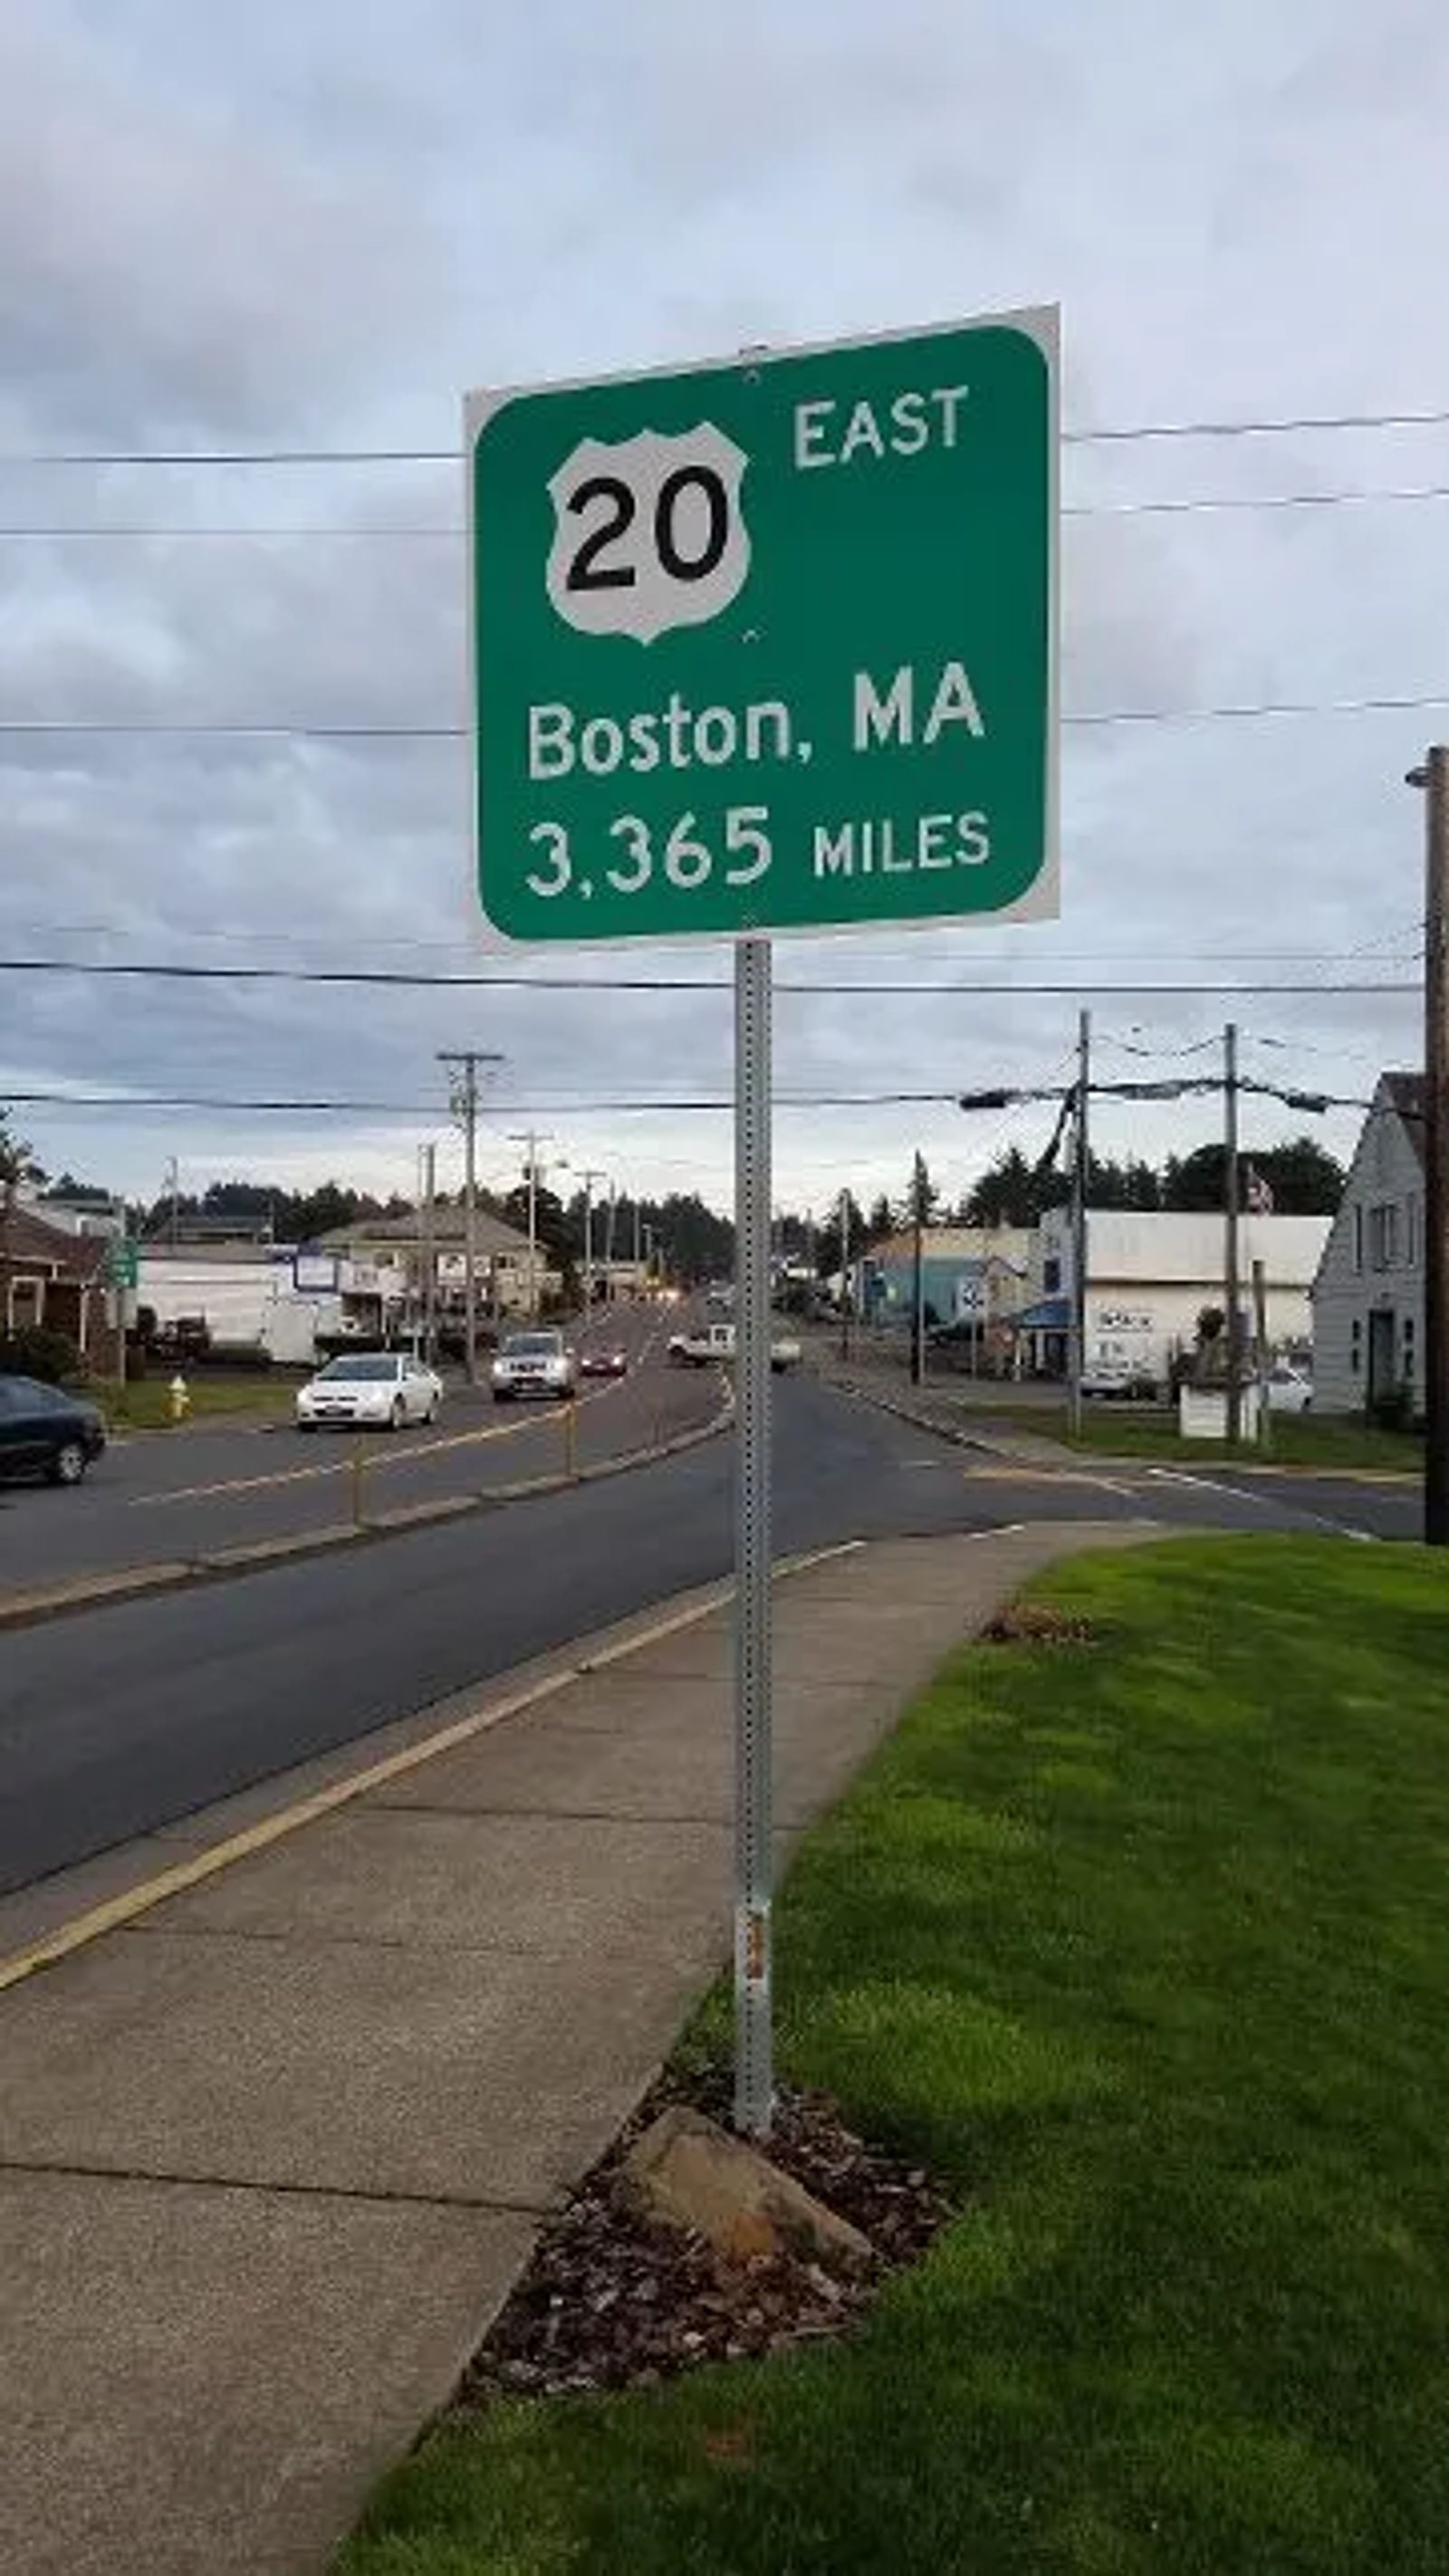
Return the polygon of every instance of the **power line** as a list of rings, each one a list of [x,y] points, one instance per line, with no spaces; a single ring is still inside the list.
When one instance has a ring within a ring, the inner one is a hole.
[[[0,467],[160,468],[164,469],[422,466],[456,468],[461,453],[458,447],[303,448],[277,447],[164,450],[133,448],[0,451]],[[1306,413],[1244,419],[1210,418],[1102,426],[1064,430],[1061,443],[1069,447],[1196,439],[1229,439],[1311,433],[1402,430],[1449,425],[1449,409],[1429,408],[1379,412]]]
[[[472,730],[463,725],[126,719],[7,719],[0,720],[0,737],[232,739],[361,742],[404,741],[468,741]],[[1062,715],[1062,726],[1081,729],[1307,717],[1329,717],[1364,713],[1424,711],[1449,706],[1449,690],[1424,693],[1374,695],[1334,701],[1276,700],[1219,703],[1196,707],[1087,710]]]
[[[366,1099],[231,1097],[191,1095],[86,1093],[5,1088],[7,1107],[51,1106],[131,1112],[154,1109],[180,1109],[215,1113],[356,1115],[437,1119],[439,1103],[405,1103]],[[730,1114],[734,1108],[733,1095],[667,1098],[556,1098],[539,1101],[489,1101],[490,1116],[517,1115],[521,1117],[619,1115]],[[951,1105],[959,1098],[954,1088],[843,1093],[776,1093],[775,1106],[781,1110],[857,1109],[865,1107]]]
[[[313,541],[442,542],[461,544],[469,533],[461,523],[438,526],[339,525],[318,523],[281,525],[116,523],[79,525],[33,524],[0,527],[0,542],[33,540],[56,543],[95,541],[157,542],[241,540],[267,543]],[[1435,503],[1449,499],[1449,483],[1414,486],[1354,487],[1263,495],[1196,496],[1062,505],[1060,515],[1068,520],[1248,513],[1253,514],[1346,507]]]
[[[535,990],[552,992],[713,993],[728,997],[732,986],[721,977],[587,976],[575,973],[535,974],[488,970],[451,974],[404,969],[313,968],[40,957],[0,959],[0,973],[143,979],[178,982],[354,987],[412,990]],[[1084,990],[1100,996],[1298,995],[1317,999],[1332,995],[1418,994],[1417,981],[1395,982],[1380,977],[1293,983],[1282,979],[1162,981],[1029,980],[1010,982],[967,979],[946,983],[868,979],[779,981],[775,991],[782,996],[945,998],[958,995],[1075,998]]]
[[[1164,962],[1312,965],[1351,961],[1422,934],[1411,919],[1404,928],[1339,947],[1301,950],[1255,949],[1243,947],[1188,948],[1179,943],[1159,951],[1052,948],[1052,964],[1100,967],[1110,964],[1134,966]],[[299,948],[329,941],[337,935],[331,924],[299,932],[191,924],[180,934],[193,942]],[[5,935],[36,939],[93,937],[125,942],[152,935],[148,929],[125,923],[93,921],[76,923],[14,922]],[[376,936],[348,930],[349,943],[364,949],[403,950],[453,957],[476,954],[476,943],[462,937],[435,941],[410,935]],[[984,955],[984,964],[1010,964],[1013,957]]]

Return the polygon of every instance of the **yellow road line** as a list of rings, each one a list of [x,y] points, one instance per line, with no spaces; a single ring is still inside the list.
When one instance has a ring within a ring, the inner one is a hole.
[[[250,1492],[348,1474],[351,1467],[350,1453],[336,1459],[255,1476],[129,1497],[130,1508],[143,1508]],[[521,1436],[550,1416],[541,1413],[536,1419],[521,1418],[505,1424],[492,1424],[430,1441],[416,1441],[403,1447],[390,1440],[367,1451],[368,1469],[442,1455],[453,1450]],[[616,1382],[576,1398],[580,1408],[621,1392],[624,1382]],[[552,1418],[562,1422],[561,1407]]]
[[[0,1994],[243,1859],[252,1856],[375,1789],[468,1742],[571,1686],[578,1680],[624,1660],[711,1616],[732,1598],[734,1586],[729,1582],[714,1586],[705,1599],[660,1620],[577,1664],[571,1664],[496,1702],[492,1702],[415,1743],[309,1795],[66,1923],[29,1949],[0,1962]],[[777,1581],[858,1550],[865,1542],[854,1539],[783,1562],[773,1570]]]
[[[969,1482],[999,1481],[1008,1483],[1077,1485],[1133,1496],[1139,1489],[1139,1483],[1131,1484],[1083,1469],[1023,1464],[1004,1464],[962,1469],[962,1475]]]

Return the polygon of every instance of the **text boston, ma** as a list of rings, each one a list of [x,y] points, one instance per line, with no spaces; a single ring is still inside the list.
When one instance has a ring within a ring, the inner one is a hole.
[[[801,735],[786,701],[775,699],[751,703],[738,712],[722,704],[695,709],[674,689],[661,708],[639,710],[621,719],[580,714],[559,700],[533,705],[528,710],[528,774],[537,781],[567,777],[578,767],[601,778],[622,769],[642,776],[663,767],[675,770],[812,760],[815,743]],[[865,670],[853,673],[849,708],[841,709],[852,753],[931,746],[950,728],[983,740],[987,727],[969,676],[960,661],[950,661],[928,675],[904,664],[884,682]],[[964,813],[926,813],[904,824],[890,816],[816,823],[813,834],[813,866],[818,875],[984,864],[991,852],[986,813],[975,809]]]

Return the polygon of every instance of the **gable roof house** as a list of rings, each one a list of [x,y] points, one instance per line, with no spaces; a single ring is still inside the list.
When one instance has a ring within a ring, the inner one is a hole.
[[[107,1293],[106,1274],[107,1234],[48,1216],[37,1204],[17,1202],[7,1211],[0,1205],[0,1341],[34,1327],[54,1332],[72,1341],[86,1365],[101,1374],[116,1367],[118,1342],[114,1298]]]
[[[1314,1410],[1328,1413],[1359,1412],[1406,1387],[1415,1412],[1424,1403],[1424,1087],[1421,1075],[1388,1071],[1380,1077],[1350,1168],[1341,1204],[1329,1234],[1314,1286]]]

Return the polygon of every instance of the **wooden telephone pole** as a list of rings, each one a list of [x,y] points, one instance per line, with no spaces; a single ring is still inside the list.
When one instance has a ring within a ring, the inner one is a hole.
[[[1238,1028],[1230,1023],[1225,1031],[1225,1177],[1226,1431],[1229,1444],[1240,1442],[1242,1431],[1242,1340],[1240,1310],[1241,1303]]]
[[[1425,1539],[1430,1546],[1449,1547],[1449,745],[1432,746],[1423,765],[1409,773],[1409,783],[1425,791],[1425,1043],[1423,1160],[1424,1164],[1424,1285],[1423,1358],[1426,1429],[1425,1482]]]

